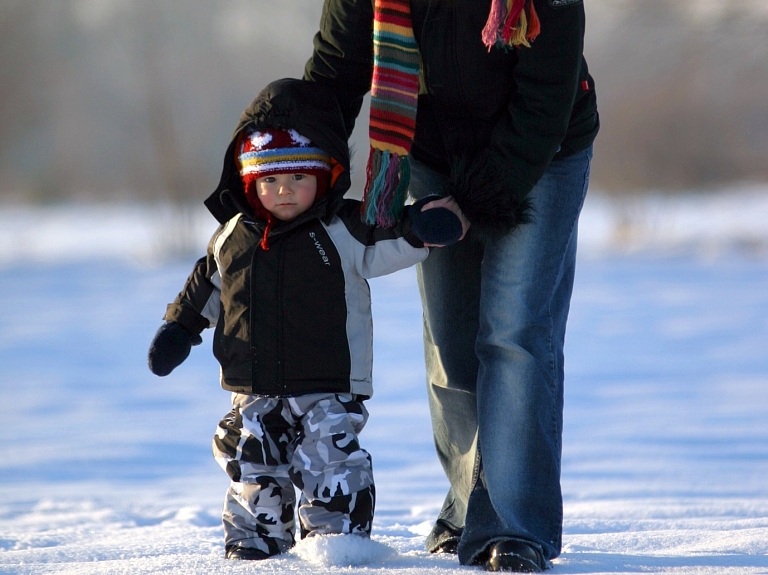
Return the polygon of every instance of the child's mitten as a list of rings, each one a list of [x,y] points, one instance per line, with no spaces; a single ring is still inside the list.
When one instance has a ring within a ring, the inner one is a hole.
[[[463,232],[461,219],[452,211],[444,207],[437,207],[422,211],[423,206],[442,197],[435,195],[430,195],[414,203],[410,208],[410,215],[414,234],[425,244],[445,246],[456,243],[461,237]]]
[[[202,338],[198,335],[191,333],[177,322],[168,321],[159,328],[150,346],[148,356],[148,364],[150,369],[155,375],[162,376],[168,375],[188,357],[192,346],[202,344]]]

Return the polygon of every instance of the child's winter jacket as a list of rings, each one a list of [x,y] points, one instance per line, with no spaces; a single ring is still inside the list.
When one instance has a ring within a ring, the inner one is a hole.
[[[226,155],[221,184],[205,203],[222,224],[209,243],[207,255],[198,261],[181,293],[169,307],[164,319],[180,323],[193,334],[215,326],[213,351],[221,366],[221,384],[224,389],[241,393],[280,396],[322,392],[349,392],[362,396],[372,396],[372,324],[369,288],[366,279],[391,273],[423,261],[430,252],[411,231],[408,210],[399,225],[389,230],[373,227],[360,222],[360,202],[342,198],[349,186],[349,159],[342,117],[334,97],[329,95],[310,82],[283,80],[269,85],[245,112]],[[256,218],[246,203],[234,158],[234,141],[241,130],[249,126],[259,129],[273,128],[294,129],[331,154],[335,162],[334,179],[328,193],[307,212],[288,222],[280,222],[269,232],[269,250],[259,247],[266,223]]]

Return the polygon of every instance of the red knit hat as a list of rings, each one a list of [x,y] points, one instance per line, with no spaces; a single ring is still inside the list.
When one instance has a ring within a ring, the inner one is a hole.
[[[310,140],[292,129],[288,130],[271,129],[263,131],[253,131],[243,135],[237,145],[237,161],[244,186],[245,195],[256,216],[267,221],[267,225],[261,244],[263,249],[268,249],[267,236],[274,223],[274,216],[261,205],[256,186],[256,179],[269,175],[289,173],[299,173],[317,176],[317,187],[315,201],[323,197],[330,183],[332,158],[323,149],[311,145]]]

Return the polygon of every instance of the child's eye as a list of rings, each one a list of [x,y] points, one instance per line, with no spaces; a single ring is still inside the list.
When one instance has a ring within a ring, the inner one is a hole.
[[[293,177],[294,180],[298,181],[304,179],[305,176],[302,174],[294,174]]]
[[[266,176],[263,181],[266,183],[273,183],[276,181],[275,177],[271,176]]]

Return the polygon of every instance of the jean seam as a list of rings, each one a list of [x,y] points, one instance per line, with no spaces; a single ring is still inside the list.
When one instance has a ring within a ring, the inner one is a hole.
[[[550,324],[550,336],[548,341],[552,375],[552,381],[556,383],[557,379],[557,372],[555,364],[554,343],[554,322],[552,317],[551,300],[548,309],[548,317]],[[577,213],[580,214],[583,206],[588,188],[588,176],[590,172],[591,160],[588,148],[584,153],[587,159],[582,178],[582,184],[581,199]],[[557,450],[562,451],[562,426],[559,422],[556,414],[554,411],[552,424],[555,432],[554,437],[558,438],[557,441]],[[579,217],[577,216],[574,220],[568,237],[572,238],[574,229],[577,229]],[[564,257],[560,267],[562,271],[562,264],[566,256],[564,253]],[[556,384],[552,392],[557,392]]]

